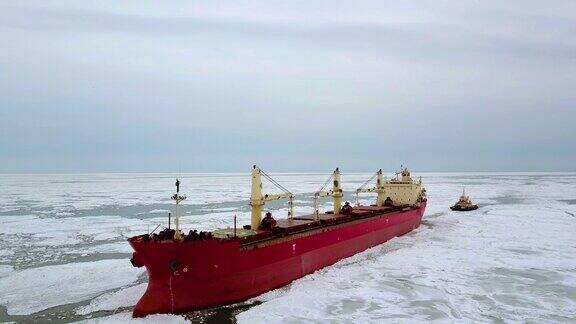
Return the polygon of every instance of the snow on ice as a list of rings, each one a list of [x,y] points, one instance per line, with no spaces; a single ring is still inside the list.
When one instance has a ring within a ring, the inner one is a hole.
[[[428,192],[429,202],[423,223],[416,231],[337,263],[282,288],[255,298],[263,303],[238,314],[239,323],[269,323],[291,321],[381,322],[386,320],[395,321],[426,322],[430,320],[476,322],[506,321],[511,322],[531,320],[536,322],[571,321],[576,313],[576,248],[574,236],[576,232],[576,175],[572,173],[471,173],[435,174],[422,174]],[[0,304],[6,306],[8,317],[0,320],[15,321],[10,315],[30,316],[52,307],[82,302],[81,306],[72,307],[68,316],[84,318],[93,323],[128,322],[132,315],[124,309],[119,314],[103,315],[135,304],[147,285],[142,280],[143,269],[135,269],[129,264],[130,248],[125,239],[130,236],[144,233],[167,221],[164,214],[170,210],[175,174],[101,174],[97,175],[25,175],[0,175]],[[245,174],[181,174],[182,189],[188,197],[184,204],[183,228],[204,230],[231,226],[233,215],[237,214],[240,225],[248,222],[249,175]],[[275,179],[297,195],[296,213],[311,212],[311,194],[324,183],[329,174],[277,174]],[[457,200],[463,186],[480,209],[470,213],[452,212],[447,208]],[[356,201],[351,192],[372,175],[343,173],[343,182],[347,200]],[[136,321],[141,322],[184,322],[184,317],[159,315]],[[286,217],[286,203],[268,205],[277,218]],[[374,196],[362,195],[361,201],[368,204]],[[324,199],[321,208],[328,208],[331,204],[329,199]],[[265,183],[265,189],[274,192],[273,187]],[[124,259],[108,259],[122,254]]]
[[[9,315],[22,315],[31,314],[51,307],[85,300],[96,296],[105,291],[130,284],[136,281],[143,270],[131,267],[126,260],[104,260],[92,262],[72,263],[33,268],[15,271],[0,279],[0,286],[2,290],[0,297],[0,304],[6,305]]]

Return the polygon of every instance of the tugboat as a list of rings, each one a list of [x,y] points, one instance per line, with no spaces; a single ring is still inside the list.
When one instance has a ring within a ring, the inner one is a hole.
[[[174,227],[170,227],[170,216],[168,227],[157,234],[152,233],[135,236],[128,240],[134,251],[131,261],[134,267],[146,267],[148,274],[148,288],[133,310],[134,318],[157,313],[181,313],[200,309],[217,307],[242,301],[287,284],[294,280],[398,236],[406,234],[419,227],[427,202],[422,179],[414,180],[406,168],[396,173],[395,178],[386,179],[380,169],[355,192],[357,196],[362,193],[377,193],[375,204],[362,205],[357,201],[355,206],[343,201],[340,170],[336,168],[324,185],[313,194],[314,213],[306,215],[294,215],[293,210],[294,194],[282,186],[257,166],[253,166],[250,202],[251,210],[251,224],[238,228],[234,217],[234,228],[220,229],[209,232],[199,232],[192,230],[187,234],[181,230],[180,215],[180,204],[186,197],[180,193],[180,182],[176,181],[176,192],[171,198],[176,201]],[[265,203],[281,199],[288,199],[288,217],[275,219],[269,211],[262,219]],[[323,212],[319,211],[318,200],[322,197],[332,197],[334,208]],[[276,194],[263,193],[262,176],[283,192]],[[375,179],[374,187],[365,187]],[[331,182],[333,188],[327,188]]]
[[[465,190],[464,188],[462,194],[460,197],[458,201],[455,205],[450,207],[451,210],[456,211],[470,211],[478,209],[477,205],[473,204],[468,195],[466,197]]]

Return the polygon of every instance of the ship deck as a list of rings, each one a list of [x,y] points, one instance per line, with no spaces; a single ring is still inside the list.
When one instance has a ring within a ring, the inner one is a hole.
[[[286,239],[287,235],[291,237],[298,234],[304,235],[326,227],[335,226],[373,217],[380,217],[389,214],[412,209],[407,206],[384,206],[380,207],[374,205],[370,206],[359,206],[353,207],[352,211],[348,214],[333,215],[333,212],[320,213],[317,219],[315,214],[302,215],[296,216],[291,219],[278,219],[276,225],[272,230],[260,230],[256,235],[245,237],[241,239],[241,247],[248,247],[256,244],[267,243],[272,243],[279,239]]]
[[[291,219],[278,219],[276,225],[270,230],[257,230],[237,228],[236,229],[230,228],[216,230],[212,232],[201,232],[194,235],[184,235],[184,242],[191,241],[211,239],[222,240],[238,240],[242,249],[250,248],[262,245],[274,244],[281,241],[294,238],[294,236],[303,236],[312,235],[327,228],[343,226],[350,223],[359,222],[374,217],[381,217],[394,214],[401,212],[410,210],[417,207],[401,206],[384,206],[380,207],[373,205],[369,206],[356,206],[347,214],[334,215],[332,211],[321,213],[317,216],[313,214],[302,215],[296,216]],[[143,235],[130,238],[138,240],[150,240],[159,241],[172,240],[171,236],[174,232],[166,234]]]

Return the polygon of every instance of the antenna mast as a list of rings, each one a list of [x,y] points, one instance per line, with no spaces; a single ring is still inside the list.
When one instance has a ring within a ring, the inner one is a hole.
[[[174,199],[176,203],[175,214],[176,212],[175,219],[175,233],[174,238],[176,241],[180,241],[183,239],[182,234],[180,230],[180,202],[186,199],[186,195],[180,195],[179,191],[180,187],[180,183],[179,179],[177,179],[175,184],[176,188],[176,192],[172,197],[173,201]]]

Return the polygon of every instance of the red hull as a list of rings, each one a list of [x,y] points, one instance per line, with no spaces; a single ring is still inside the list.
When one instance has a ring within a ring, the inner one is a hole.
[[[134,255],[135,263],[147,266],[149,277],[148,288],[133,310],[133,317],[140,317],[156,313],[180,313],[200,309],[220,306],[242,301],[279,287],[331,264],[411,231],[419,226],[426,206],[426,200],[417,208],[380,215],[327,227],[305,233],[295,234],[265,242],[242,246],[238,240],[208,240],[188,242],[129,240],[135,251]]]

